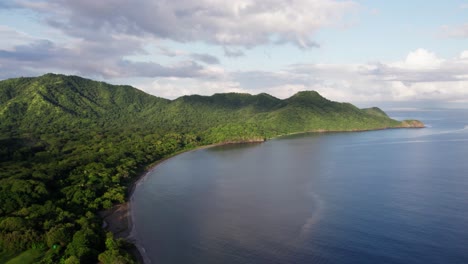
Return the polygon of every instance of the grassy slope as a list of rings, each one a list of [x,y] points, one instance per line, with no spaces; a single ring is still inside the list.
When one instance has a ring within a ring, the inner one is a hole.
[[[7,264],[31,264],[36,263],[40,260],[44,253],[43,250],[37,249],[29,249],[14,257],[5,262]]]

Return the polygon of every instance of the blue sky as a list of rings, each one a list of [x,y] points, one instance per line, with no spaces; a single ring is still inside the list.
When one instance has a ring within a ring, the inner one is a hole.
[[[129,84],[157,96],[173,98],[186,94],[210,94],[224,92],[270,93],[283,99],[301,90],[316,90],[328,98],[339,101],[347,101],[363,105],[386,101],[389,105],[414,104],[421,106],[450,105],[464,107],[468,102],[468,1],[401,1],[273,0],[233,0],[228,2],[220,0],[151,0],[126,1],[122,0],[47,0],[5,0],[0,5],[0,79],[24,76],[35,76],[50,72],[79,75],[118,84]]]

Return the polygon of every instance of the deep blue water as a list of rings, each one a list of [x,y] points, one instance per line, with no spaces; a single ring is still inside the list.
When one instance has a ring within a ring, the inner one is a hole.
[[[189,152],[173,158],[156,167],[137,187],[132,198],[132,212],[134,223],[134,236],[138,244],[144,248],[146,257],[153,263],[403,263],[468,263],[468,110],[414,110],[410,111],[387,111],[391,116],[398,119],[420,119],[429,126],[423,129],[400,129],[365,132],[297,135],[271,140],[263,144],[223,146]]]

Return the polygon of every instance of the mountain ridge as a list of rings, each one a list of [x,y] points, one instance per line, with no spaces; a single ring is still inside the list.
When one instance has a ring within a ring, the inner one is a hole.
[[[191,123],[198,118],[207,118],[208,124],[202,120],[200,129],[206,129],[210,126],[222,125],[221,119],[243,123],[256,122],[265,126],[263,130],[272,129],[278,134],[290,131],[275,124],[265,124],[264,120],[275,120],[275,122],[285,122],[289,120],[303,121],[309,126],[294,124],[297,130],[309,131],[321,129],[342,130],[354,130],[360,126],[364,129],[391,127],[398,127],[399,124],[390,119],[381,109],[375,108],[362,110],[348,103],[339,103],[328,100],[315,91],[301,91],[286,99],[279,99],[265,93],[254,95],[243,93],[218,93],[211,96],[193,95],[187,95],[171,100],[148,94],[131,86],[121,85],[112,85],[87,79],[77,76],[69,76],[57,74],[47,74],[42,76],[12,79],[0,82],[0,121],[5,124],[22,128],[34,129],[40,127],[38,123],[46,121],[51,126],[56,126],[58,122],[62,124],[71,119],[81,119],[80,122],[88,123],[99,122],[111,123],[116,120],[135,119],[139,122],[158,123],[169,124],[171,129],[185,123]],[[355,119],[355,128],[351,125],[341,126],[321,123],[324,127],[315,126],[305,120],[322,119],[331,113],[330,119],[342,123],[351,117]],[[272,134],[264,132],[268,138]],[[192,116],[187,116],[188,111]]]
[[[423,126],[419,121],[410,120],[401,122],[391,119],[380,108],[360,109],[351,104],[330,101],[313,91],[303,91],[283,100],[264,93],[256,95],[231,93],[217,94],[210,96],[192,95],[170,100],[151,95],[130,86],[109,84],[74,76],[47,74],[42,76],[11,79],[0,81],[0,262],[5,262],[22,253],[30,254],[32,249],[39,263],[135,263],[128,252],[132,250],[132,245],[116,237],[102,228],[103,221],[98,212],[123,203],[127,200],[130,186],[151,164],[181,152],[208,145],[260,141],[287,134],[307,132],[350,131]]]

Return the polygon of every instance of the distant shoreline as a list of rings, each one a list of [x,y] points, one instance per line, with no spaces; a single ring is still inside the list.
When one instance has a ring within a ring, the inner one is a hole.
[[[388,127],[369,129],[337,130],[324,130],[322,129],[302,132],[298,132],[279,135],[268,139],[257,139],[238,141],[229,141],[220,143],[205,145],[189,149],[176,152],[168,156],[149,164],[143,172],[132,181],[128,190],[128,200],[124,203],[118,204],[107,210],[99,212],[99,214],[103,219],[103,228],[107,231],[112,232],[116,238],[122,238],[135,245],[136,250],[131,252],[140,263],[145,263],[149,260],[144,251],[145,251],[143,247],[137,243],[134,232],[133,215],[131,205],[133,194],[137,186],[146,180],[147,176],[161,164],[181,154],[187,153],[203,149],[234,144],[254,144],[263,143],[268,140],[294,135],[313,133],[323,134],[321,133],[356,132],[376,131],[390,129],[413,128],[422,128],[425,126],[403,127]]]

